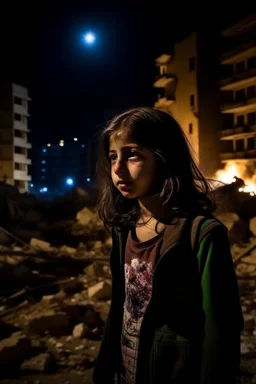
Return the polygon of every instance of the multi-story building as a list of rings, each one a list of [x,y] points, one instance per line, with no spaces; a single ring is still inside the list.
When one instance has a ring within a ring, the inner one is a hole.
[[[222,32],[223,46],[223,52],[220,56],[220,62],[222,69],[222,78],[220,82],[221,98],[221,111],[223,115],[223,125],[220,133],[220,137],[222,142],[221,157],[222,162],[229,166],[235,163],[238,168],[246,168],[248,172],[248,176],[253,176],[256,163],[256,15],[252,15],[227,29]]]
[[[28,184],[31,179],[28,168],[31,164],[31,160],[29,157],[29,149],[31,149],[31,145],[28,141],[28,135],[29,131],[28,126],[28,120],[29,116],[28,109],[28,102],[31,100],[28,95],[28,90],[20,85],[12,84],[0,85],[0,180],[17,187],[22,192],[28,191]]]
[[[196,155],[195,159],[206,176],[212,176],[219,167],[220,162],[219,155],[219,149],[220,141],[217,133],[221,123],[221,115],[219,107],[218,66],[218,34],[212,33],[208,34],[204,33],[192,32],[184,39],[174,44],[173,50],[172,54],[164,54],[157,58],[155,64],[160,69],[153,85],[157,89],[158,99],[154,105],[155,108],[166,110],[178,121],[185,132],[194,149]]]

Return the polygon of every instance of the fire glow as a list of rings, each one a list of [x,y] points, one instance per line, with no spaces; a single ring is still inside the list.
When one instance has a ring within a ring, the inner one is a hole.
[[[215,175],[214,174],[214,178],[226,184],[230,184],[236,182],[236,177],[242,179],[244,183],[244,186],[239,188],[239,192],[249,193],[252,197],[256,195],[256,178],[255,176],[250,178],[245,175],[248,173],[246,164],[240,164],[233,162],[232,163],[228,163],[224,169],[222,170],[217,171]]]

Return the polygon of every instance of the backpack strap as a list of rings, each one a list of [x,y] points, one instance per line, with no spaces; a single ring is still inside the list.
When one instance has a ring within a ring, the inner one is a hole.
[[[200,243],[206,234],[213,229],[213,228],[218,226],[223,228],[224,226],[220,221],[215,218],[210,219],[206,220],[207,224],[204,226],[200,232],[199,239],[199,243]]]
[[[197,245],[199,243],[198,238],[200,234],[200,231],[199,233],[198,229],[200,225],[200,224],[205,217],[203,216],[198,216],[193,220],[191,230],[191,248],[193,253],[196,247],[196,243]]]
[[[217,226],[222,226],[223,228],[223,224],[218,220],[214,218],[206,219],[205,216],[198,216],[193,220],[192,224],[191,233],[191,247],[193,252],[196,251],[197,247],[200,243],[206,234],[212,229]],[[202,229],[200,224],[201,224],[204,219],[206,224]]]
[[[200,243],[206,234],[212,229],[217,226],[224,226],[221,222],[215,218],[208,219],[204,216],[196,216],[192,222],[191,233],[191,246],[192,252],[195,252]],[[121,268],[123,268],[124,262],[123,258],[125,245],[129,230],[125,229],[116,228],[116,235],[118,243],[119,251],[120,262]],[[201,225],[202,221],[205,221],[206,225],[205,226]]]

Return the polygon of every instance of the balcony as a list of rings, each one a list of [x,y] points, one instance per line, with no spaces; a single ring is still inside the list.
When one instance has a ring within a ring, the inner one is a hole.
[[[234,128],[222,130],[219,131],[219,135],[221,140],[228,140],[244,138],[251,137],[256,135],[256,125],[251,125],[253,126],[241,126]]]
[[[256,41],[253,40],[253,41],[242,44],[235,48],[224,53],[220,56],[220,60],[221,64],[234,64],[238,62],[242,61],[248,58],[248,57],[256,55]]]
[[[156,88],[164,88],[168,86],[169,84],[175,80],[175,77],[173,75],[169,74],[159,74],[156,78],[154,84],[152,85]]]
[[[172,55],[164,54],[162,54],[162,55],[158,57],[155,61],[155,65],[157,66],[164,65],[168,64],[171,60],[172,59]]]
[[[15,136],[14,139],[14,146],[16,146],[24,148],[31,149],[32,145],[25,140],[25,139],[18,137]]]
[[[17,163],[31,165],[31,159],[27,158],[26,156],[22,154],[18,154],[14,153],[14,162]]]
[[[13,128],[19,130],[23,131],[24,132],[30,132],[30,130],[26,127],[28,126],[20,121],[14,120]]]
[[[249,98],[242,101],[237,101],[235,100],[229,103],[223,104],[221,107],[221,112],[224,113],[242,113],[251,111],[256,110],[256,97],[251,97],[253,98]]]
[[[31,181],[31,175],[29,175],[28,176],[27,171],[14,170],[14,180],[29,181]]]
[[[157,108],[161,109],[163,108],[167,108],[171,106],[175,101],[174,97],[170,97],[170,96],[168,97],[160,97],[156,103],[155,101],[154,107]]]
[[[233,160],[256,160],[256,149],[252,149],[254,150],[239,151],[235,152],[221,153],[220,155],[220,159],[225,162]]]
[[[26,108],[25,109],[22,105],[14,104],[14,105],[13,109],[14,113],[20,114],[21,115],[30,116]]]
[[[27,99],[25,100],[29,101],[32,99],[28,96],[28,92],[27,88],[25,88],[21,86],[16,84],[12,84],[13,95],[19,97],[23,99]]]
[[[220,90],[225,91],[229,90],[233,90],[241,88],[245,88],[251,85],[255,85],[256,81],[256,68],[252,68],[240,73],[233,74],[233,75],[225,79],[221,80],[219,84],[220,86]]]

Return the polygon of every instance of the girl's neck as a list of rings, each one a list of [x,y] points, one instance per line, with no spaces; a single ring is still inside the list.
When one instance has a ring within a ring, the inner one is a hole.
[[[140,198],[138,200],[141,211],[141,218],[144,222],[148,220],[152,217],[159,221],[164,220],[168,220],[168,218],[170,218],[171,211],[170,206],[166,205],[162,205],[160,199],[156,197],[148,196],[150,197],[146,197]]]

